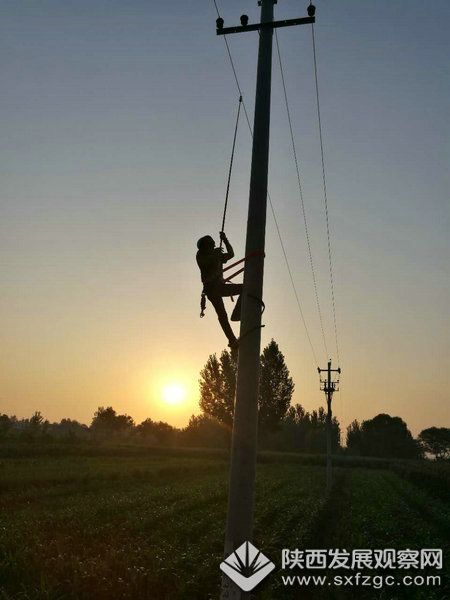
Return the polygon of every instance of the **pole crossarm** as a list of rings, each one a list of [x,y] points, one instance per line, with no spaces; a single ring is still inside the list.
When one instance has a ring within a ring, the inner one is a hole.
[[[331,397],[335,391],[339,391],[338,385],[339,383],[339,379],[335,381],[331,381],[331,372],[335,372],[339,374],[341,373],[341,368],[335,369],[331,369],[331,361],[327,369],[321,369],[319,366],[317,370],[318,370],[319,376],[323,372],[327,372],[329,375],[328,379],[319,379],[322,386],[320,389],[329,395],[329,399],[331,400]]]
[[[305,17],[303,18],[299,18],[269,22],[249,25],[243,26],[239,26],[224,28],[217,28],[216,31],[217,35],[225,35],[233,33],[237,33],[253,31],[260,30],[266,28],[276,28],[297,25],[310,24],[315,23],[315,17]]]

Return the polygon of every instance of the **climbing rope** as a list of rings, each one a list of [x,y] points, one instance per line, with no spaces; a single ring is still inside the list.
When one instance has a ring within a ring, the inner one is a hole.
[[[222,222],[221,231],[224,232],[228,203],[229,193],[235,150],[239,119],[242,102],[242,95],[239,95],[239,101],[237,115],[234,132],[233,142],[229,168],[223,215]],[[206,306],[206,296],[204,290],[201,295],[200,307],[201,309],[200,314],[200,318],[204,317]],[[233,277],[239,273],[236,273],[228,278],[226,281],[229,281]],[[221,237],[220,246],[221,250],[223,245],[223,240]],[[241,273],[243,269],[240,271]]]
[[[222,222],[221,231],[223,232],[225,227],[225,223],[227,211],[230,185],[233,163],[235,151],[236,140],[238,128],[240,112],[242,101],[242,95],[240,95],[236,121],[231,155],[227,184],[225,201]],[[220,245],[222,249],[223,241],[221,238]]]

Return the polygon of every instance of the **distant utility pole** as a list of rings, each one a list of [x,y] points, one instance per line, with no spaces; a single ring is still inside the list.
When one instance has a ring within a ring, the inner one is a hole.
[[[277,0],[260,0],[261,14],[260,24],[248,25],[248,15],[241,15],[241,26],[225,28],[223,18],[216,21],[218,35],[252,31],[259,31],[259,45],[250,185],[246,245],[246,257],[252,256],[245,264],[236,395],[233,431],[225,551],[226,556],[246,541],[252,541],[257,443],[258,399],[261,334],[261,308],[262,304],[269,149],[272,48],[273,28],[313,23],[315,9],[311,4],[308,8],[309,17],[273,22],[273,6]],[[240,599],[245,594],[224,574],[221,599]]]
[[[324,391],[327,399],[327,404],[328,408],[327,413],[326,427],[327,441],[327,465],[326,480],[327,490],[330,490],[332,482],[332,472],[331,449],[332,411],[331,405],[333,393],[338,390],[339,380],[332,381],[331,374],[333,372],[341,373],[341,369],[331,369],[331,358],[328,363],[328,369],[322,369],[318,368],[319,376],[321,372],[327,372],[327,379],[321,379],[321,390]]]

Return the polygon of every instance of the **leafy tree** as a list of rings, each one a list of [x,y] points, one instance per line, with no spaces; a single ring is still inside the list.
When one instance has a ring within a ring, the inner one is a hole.
[[[40,411],[35,411],[35,412],[29,420],[29,424],[31,428],[38,430],[40,429],[44,422],[44,419]]]
[[[24,419],[18,422],[20,429],[20,438],[25,441],[30,442],[48,440],[48,432],[49,424],[48,420],[45,420],[40,411],[36,411],[29,419]]]
[[[273,339],[265,349],[261,357],[259,408],[259,420],[261,427],[265,430],[273,430],[284,416],[289,406],[294,388],[294,384],[284,361],[284,357],[275,341]],[[230,352],[224,350],[219,359],[214,355],[209,356],[207,363],[200,373],[200,407],[204,413],[229,426],[232,426],[233,419],[237,369],[237,362]]]
[[[357,440],[359,435],[359,449],[361,455],[388,458],[417,458],[421,456],[421,450],[419,445],[413,438],[405,422],[399,417],[392,417],[386,414],[380,414],[370,420],[367,420],[362,423],[359,434],[356,426],[351,430],[351,437],[352,443]],[[352,454],[356,446],[349,446],[349,450]]]
[[[266,440],[266,445],[273,446],[273,450],[278,450],[302,452],[306,452],[306,430],[309,419],[309,414],[305,410],[302,405],[298,403],[289,407],[283,420],[281,429],[277,435],[273,436],[271,440]]]
[[[49,432],[51,435],[69,442],[75,442],[81,439],[86,439],[89,435],[89,429],[87,426],[69,418],[64,418],[58,423],[54,423],[50,425]]]
[[[313,409],[312,413],[306,413],[305,451],[312,453],[325,453],[327,444],[327,414],[324,407],[320,407],[317,411]],[[336,453],[340,448],[340,425],[336,417],[332,417],[331,424],[331,452]]]
[[[140,424],[136,426],[135,433],[140,437],[148,442],[153,442],[164,445],[175,442],[176,434],[177,430],[167,423],[160,421],[156,422],[149,418],[148,418]]]
[[[13,422],[6,414],[2,414],[1,416],[0,414],[0,440],[1,440],[5,439],[8,435],[9,431],[11,430],[13,426]]]
[[[299,404],[295,404],[294,406],[290,406],[286,414],[280,423],[279,430],[271,433],[263,440],[263,444],[266,449],[282,451],[291,451],[309,453],[326,453],[326,414],[325,410],[322,406],[316,411],[308,412]],[[332,421],[331,437],[332,441],[332,452],[337,453],[340,449],[340,425],[337,419],[333,416]]]
[[[259,422],[263,429],[270,430],[274,430],[285,415],[289,407],[294,389],[294,384],[286,365],[284,357],[279,348],[277,343],[272,339],[270,343],[264,349],[261,358],[260,380],[259,391]]]
[[[360,423],[355,419],[347,428],[346,444],[347,450],[350,454],[357,455],[361,455],[361,427]]]
[[[297,403],[295,405],[291,405],[288,409],[285,416],[285,422],[291,422],[296,425],[303,423],[306,414],[305,410],[301,404]]]
[[[204,413],[216,419],[220,422],[228,425],[232,424],[233,418],[236,381],[237,364],[231,353],[227,351],[223,351],[219,360],[215,355],[210,355],[206,364],[200,374],[200,407]]]
[[[116,411],[111,407],[99,407],[95,413],[91,425],[91,429],[95,437],[100,437],[123,436],[130,433],[134,426],[134,422],[131,416],[125,415],[117,415]]]
[[[425,429],[421,431],[418,437],[419,442],[421,443],[425,451],[435,456],[436,460],[450,459],[450,428],[444,428],[430,427],[432,428]]]
[[[179,436],[180,444],[185,446],[221,448],[229,447],[231,439],[231,428],[225,424],[220,422],[216,419],[206,414],[196,416],[192,415],[189,422],[188,426],[181,431]]]

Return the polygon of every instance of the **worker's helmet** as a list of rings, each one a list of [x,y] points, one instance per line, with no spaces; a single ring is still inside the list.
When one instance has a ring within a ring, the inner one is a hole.
[[[215,242],[211,236],[207,235],[199,239],[197,243],[197,248],[201,251],[205,251],[214,249],[215,245]]]

